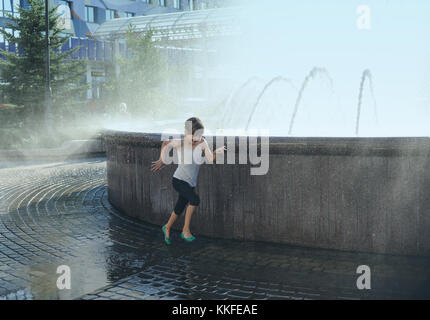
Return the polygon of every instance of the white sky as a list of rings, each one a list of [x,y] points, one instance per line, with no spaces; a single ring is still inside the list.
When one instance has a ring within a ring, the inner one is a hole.
[[[429,135],[430,97],[430,1],[418,0],[366,0],[362,1],[350,0],[276,0],[272,1],[249,1],[244,19],[238,20],[247,32],[230,57],[230,75],[244,81],[249,77],[257,75],[269,80],[278,75],[291,78],[298,88],[305,77],[314,66],[325,67],[333,80],[334,96],[329,96],[327,89],[322,88],[321,80],[316,80],[304,95],[303,110],[297,117],[297,133],[304,135],[308,133],[318,135],[342,133],[350,134],[354,131],[358,92],[362,72],[366,69],[370,69],[373,76],[374,88],[378,111],[379,121],[376,125],[370,97],[370,91],[365,88],[361,126],[363,135]],[[370,10],[371,30],[358,30],[357,25],[358,15],[356,11],[359,5],[367,5]],[[323,118],[333,113],[340,115],[344,120],[331,121],[331,118]],[[330,131],[318,130],[319,125],[323,127],[330,127]],[[320,112],[322,108],[328,112]]]

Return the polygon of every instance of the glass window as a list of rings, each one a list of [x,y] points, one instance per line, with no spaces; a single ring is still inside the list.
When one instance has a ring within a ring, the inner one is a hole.
[[[159,7],[160,6],[165,6],[165,0],[158,0]]]
[[[93,23],[95,22],[95,7],[87,6],[85,6],[85,21]]]
[[[9,0],[3,0],[3,9],[4,11],[8,11],[11,12],[12,10],[11,1]]]
[[[8,34],[12,35],[13,31],[11,28],[4,28],[4,29]],[[8,44],[8,42],[5,38],[5,43]]]
[[[180,9],[180,0],[174,0],[173,3],[175,9]]]
[[[115,10],[107,9],[106,10],[106,21],[110,20],[115,18]]]
[[[197,9],[195,4],[195,0],[189,0],[189,2],[190,10],[194,10]]]
[[[71,10],[72,6],[72,3],[68,1],[67,1],[62,0],[58,2],[58,5],[65,5],[69,7]]]
[[[20,7],[20,0],[12,0],[13,14],[15,17],[19,17],[19,12],[18,8]]]
[[[136,14],[130,12],[126,12],[126,17],[132,17]]]

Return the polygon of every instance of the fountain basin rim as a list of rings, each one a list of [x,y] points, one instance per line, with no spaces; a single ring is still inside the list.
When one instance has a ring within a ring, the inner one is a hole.
[[[288,137],[268,136],[270,154],[324,155],[336,155],[385,156],[430,156],[430,137]],[[146,148],[159,148],[162,142],[161,137],[161,133],[135,132],[115,130],[103,130],[102,136],[106,143],[112,143],[120,145],[135,146]],[[244,137],[248,138],[257,136],[225,136],[224,141],[226,144],[228,138],[234,138],[235,142],[235,152],[239,153],[239,139]],[[260,151],[261,143],[260,138],[248,140],[248,146],[257,145]],[[208,135],[205,137],[209,143],[217,137]]]

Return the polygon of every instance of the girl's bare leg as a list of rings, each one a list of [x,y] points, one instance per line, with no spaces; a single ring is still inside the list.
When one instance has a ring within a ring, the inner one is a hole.
[[[166,235],[169,239],[170,237],[170,229],[174,223],[178,218],[179,217],[173,210],[171,214],[171,215],[166,225],[166,229],[165,227],[166,233]]]
[[[192,235],[189,228],[192,215],[196,207],[197,206],[189,205],[188,206],[186,210],[184,225],[183,229],[183,233],[186,238],[188,238],[192,236]]]

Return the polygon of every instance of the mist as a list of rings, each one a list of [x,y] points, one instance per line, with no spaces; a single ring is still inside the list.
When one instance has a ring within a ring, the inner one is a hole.
[[[54,121],[58,146],[68,140],[95,138],[105,129],[146,132],[183,131],[183,121],[192,116],[200,116],[209,132],[238,132],[245,135],[252,130],[264,130],[274,136],[429,136],[427,121],[430,115],[430,66],[429,21],[430,5],[418,0],[367,1],[364,7],[360,1],[318,1],[276,0],[269,2],[231,0],[225,8],[205,10],[211,18],[203,21],[209,25],[218,19],[223,23],[208,37],[196,37],[187,41],[165,41],[161,38],[154,39],[154,45],[165,60],[161,85],[151,93],[155,98],[150,105],[144,101],[137,107],[132,107],[126,97],[139,99],[140,90],[125,94],[126,98],[117,100],[105,98],[117,94],[106,87],[101,93],[102,99],[84,101],[84,106],[63,114]],[[43,145],[43,133],[32,140],[25,141],[24,145],[36,148]],[[116,69],[119,60],[115,59],[112,68]],[[105,82],[112,75],[106,72]],[[147,90],[142,82],[141,91]],[[120,103],[125,103],[126,107],[121,109]],[[119,80],[126,75],[119,73]],[[8,148],[18,147],[11,144]]]
[[[195,42],[197,47],[205,45],[209,53],[210,64],[201,55],[188,65],[193,83],[197,83],[201,88],[200,94],[176,95],[171,98],[183,102],[168,121],[145,119],[131,130],[157,131],[167,127],[181,130],[183,120],[192,115],[200,116],[212,130],[221,129],[269,129],[272,135],[319,136],[429,136],[427,121],[430,114],[429,77],[429,46],[428,41],[430,5],[417,1],[368,1],[364,11],[360,1],[302,1],[271,1],[270,5],[260,1],[233,1],[235,16],[232,29],[238,30],[238,34]],[[127,125],[114,125],[108,123],[105,127],[125,129]],[[314,75],[313,70],[325,70]],[[369,19],[362,27],[363,19]],[[197,103],[185,103],[194,99]],[[286,81],[272,81],[282,78]]]

